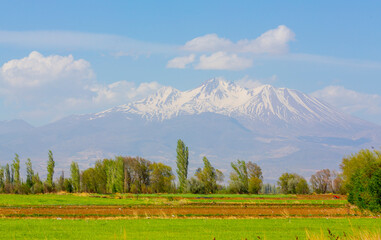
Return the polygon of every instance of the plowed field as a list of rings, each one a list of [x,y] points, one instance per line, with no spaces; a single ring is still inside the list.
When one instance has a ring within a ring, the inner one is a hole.
[[[262,218],[297,217],[350,217],[357,216],[359,213],[346,202],[345,197],[340,196],[338,201],[331,195],[292,195],[288,197],[266,197],[257,196],[253,197],[227,196],[218,196],[208,195],[204,197],[183,196],[145,196],[137,200],[136,197],[130,195],[118,196],[105,195],[101,196],[76,196],[78,198],[89,198],[89,202],[85,205],[67,204],[49,204],[48,200],[46,204],[27,204],[17,205],[17,200],[14,201],[15,205],[9,204],[0,206],[0,217],[7,218],[91,218],[97,219],[102,218],[215,218]],[[112,203],[123,203],[117,201],[124,201],[123,204],[109,204],[101,205],[102,201],[106,202],[110,200],[114,201]],[[91,204],[92,199],[96,200],[96,205]],[[46,197],[51,199],[52,195]],[[43,194],[40,198],[44,198]]]

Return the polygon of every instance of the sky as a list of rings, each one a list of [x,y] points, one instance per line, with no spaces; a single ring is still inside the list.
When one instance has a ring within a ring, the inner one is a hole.
[[[0,1],[0,121],[22,119],[35,126],[40,126],[70,115],[96,112],[146,97],[164,86],[171,86],[183,91],[197,87],[210,78],[220,77],[249,88],[264,84],[295,89],[319,98],[345,112],[377,124],[381,124],[381,1],[186,1],[22,1]]]

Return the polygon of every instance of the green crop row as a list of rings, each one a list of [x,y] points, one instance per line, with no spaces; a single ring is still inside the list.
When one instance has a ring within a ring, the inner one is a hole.
[[[306,233],[313,234],[321,234],[326,235],[328,240],[328,229],[337,236],[351,235],[353,232],[364,231],[375,232],[380,231],[381,219],[327,219],[323,218],[305,219],[292,218],[284,219],[142,219],[120,220],[66,220],[59,218],[55,219],[0,219],[0,235],[2,239],[90,239],[94,240],[99,239],[206,239],[214,240],[231,239],[306,239]]]
[[[347,200],[335,199],[282,199],[284,195],[273,195],[274,197],[264,199],[263,195],[252,195],[257,197],[245,197],[241,195],[219,195],[204,195],[201,197],[198,195],[159,195],[155,194],[149,195],[102,195],[94,194],[86,195],[64,194],[66,195],[50,194],[22,195],[7,194],[0,194],[0,206],[26,206],[31,205],[35,206],[42,205],[150,205],[173,204],[202,203],[223,203],[272,204],[318,204],[343,205],[347,203]],[[260,198],[257,196],[263,196]]]

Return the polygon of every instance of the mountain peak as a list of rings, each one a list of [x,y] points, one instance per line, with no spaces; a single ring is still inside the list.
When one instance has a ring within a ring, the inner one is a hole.
[[[135,114],[150,120],[161,120],[170,119],[180,115],[188,115],[199,114],[209,112],[237,118],[263,122],[267,124],[292,124],[296,125],[305,124],[312,124],[347,125],[348,116],[341,113],[316,99],[295,90],[290,90],[286,88],[276,88],[270,85],[263,85],[250,90],[241,87],[232,82],[228,82],[220,78],[213,78],[206,81],[200,86],[194,89],[182,92],[171,87],[164,87],[154,94],[144,99],[106,111],[110,113],[117,111],[129,114]]]
[[[226,81],[221,78],[213,78],[206,81],[200,86],[201,90],[207,94],[210,94],[219,90],[220,91],[224,91],[222,92],[228,91],[229,85],[232,85],[232,83]]]
[[[215,87],[221,86],[228,85],[228,82],[222,78],[218,77],[214,77],[216,78],[212,78],[205,81],[202,85],[203,86],[207,86],[217,88]]]

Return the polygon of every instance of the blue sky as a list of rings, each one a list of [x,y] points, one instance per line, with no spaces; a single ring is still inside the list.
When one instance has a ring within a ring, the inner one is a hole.
[[[71,114],[95,112],[147,96],[163,86],[172,86],[181,90],[192,89],[211,77],[221,77],[248,87],[265,84],[296,89],[320,98],[348,113],[376,123],[381,124],[381,13],[381,1],[321,1],[317,2],[295,1],[109,1],[26,1],[1,1],[0,22],[0,120],[23,119],[35,125],[41,125]]]

